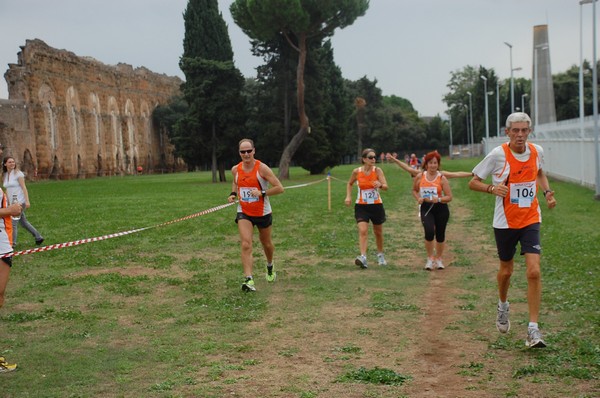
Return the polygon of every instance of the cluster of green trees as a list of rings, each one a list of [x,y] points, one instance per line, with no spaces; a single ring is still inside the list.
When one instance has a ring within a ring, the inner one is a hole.
[[[217,0],[189,0],[184,16],[185,29],[184,50],[180,66],[186,77],[181,96],[154,111],[154,120],[168,135],[175,148],[175,153],[186,162],[190,170],[211,168],[213,172],[213,181],[224,181],[227,169],[239,161],[237,146],[239,139],[245,137],[254,139],[259,158],[272,166],[279,166],[279,178],[289,178],[289,165],[298,165],[314,174],[322,173],[329,167],[356,160],[362,148],[371,147],[379,151],[405,153],[433,148],[443,150],[449,146],[449,120],[438,115],[431,118],[421,118],[408,100],[397,96],[383,96],[376,79],[362,78],[355,81],[344,79],[341,70],[334,62],[334,53],[330,39],[336,29],[350,25],[368,10],[369,0],[336,0],[322,1],[300,0],[235,0],[230,9],[235,22],[250,38],[254,55],[262,57],[264,64],[257,68],[257,77],[244,79],[233,63],[233,53],[226,25],[218,8]],[[467,91],[472,93],[474,142],[479,142],[485,134],[482,75],[488,78],[488,91],[495,89],[498,78],[492,69],[468,66],[452,73],[444,101],[448,104],[454,144],[467,144]],[[578,113],[577,87],[578,69],[574,67],[565,73],[554,76],[557,110],[559,119],[576,117]],[[506,117],[510,111],[510,89],[506,83],[500,90],[500,113]],[[515,99],[530,91],[530,82],[525,79],[515,79]],[[490,104],[490,135],[496,135],[496,108]],[[591,90],[587,90],[586,107],[591,108]],[[591,88],[591,77],[587,75],[587,86]]]
[[[350,25],[367,11],[369,0],[333,0],[325,2],[265,0],[237,0],[230,7],[235,21],[251,39],[254,54],[263,58],[264,64],[258,68],[256,78],[243,80],[233,63],[233,55],[226,26],[216,0],[190,0],[184,14],[185,27],[184,50],[180,65],[186,77],[181,96],[155,110],[154,119],[168,134],[178,156],[183,158],[190,169],[213,169],[213,181],[224,180],[227,168],[238,161],[237,144],[240,138],[247,137],[254,139],[260,159],[280,167],[280,177],[287,179],[289,164],[299,165],[312,173],[321,173],[329,167],[353,160],[364,146],[389,151],[421,147],[423,142],[441,142],[441,129],[431,136],[427,123],[421,120],[409,101],[395,96],[384,97],[375,79],[362,78],[356,81],[344,80],[341,70],[335,63],[330,39],[335,29]]]
[[[447,86],[450,91],[444,97],[444,101],[448,106],[448,114],[452,122],[453,144],[467,144],[467,124],[470,124],[469,115],[469,97],[467,92],[471,92],[472,98],[471,104],[473,117],[473,141],[478,144],[485,136],[484,83],[480,76],[487,77],[489,126],[490,136],[497,136],[497,82],[499,90],[500,134],[503,134],[503,128],[506,118],[511,112],[511,98],[510,79],[500,80],[493,69],[482,67],[467,66],[460,70],[452,72],[450,80]],[[579,66],[573,65],[566,71],[552,75],[557,121],[579,118]],[[514,103],[515,109],[531,114],[532,100],[531,102],[532,83],[530,79],[516,78],[514,82]],[[583,64],[584,76],[584,115],[591,115],[593,111],[592,75],[591,63],[585,60]],[[444,142],[449,143],[449,131],[444,128],[442,136],[448,138]],[[449,122],[445,121],[446,128]]]

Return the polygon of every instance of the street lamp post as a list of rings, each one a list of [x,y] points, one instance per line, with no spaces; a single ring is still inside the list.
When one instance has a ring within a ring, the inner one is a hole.
[[[469,116],[468,107],[466,104],[462,104],[465,110],[465,123],[467,135],[467,145],[469,145],[469,136],[470,138],[469,129]]]
[[[451,112],[448,112],[449,120],[449,132],[450,150],[450,159],[452,159],[453,153],[453,139],[452,134],[453,136],[452,129],[452,119]]]
[[[595,199],[600,201],[600,132],[598,122],[598,107],[597,66],[597,46],[596,9],[596,4],[597,0],[581,0],[579,4],[581,5],[591,3],[593,4],[593,63],[592,72],[593,108],[594,131],[595,141],[595,164],[596,168],[595,189]],[[579,77],[580,81],[580,116],[581,134],[583,139],[583,71],[583,60],[581,58],[580,66],[580,73]],[[580,32],[580,39],[582,44],[582,32]],[[582,56],[582,50],[580,50],[580,59]]]
[[[489,117],[488,102],[487,81],[487,77],[480,74],[480,78],[484,81],[484,98],[485,118],[486,136],[486,140],[490,139],[489,138]]]
[[[463,107],[465,110],[465,126],[467,129],[467,145],[469,145],[469,107],[465,104],[463,104],[459,103],[459,105]]]
[[[579,78],[579,113],[580,135],[580,160],[581,164],[580,173],[581,175],[580,182],[584,182],[584,163],[583,159],[584,149],[584,143],[583,141],[585,137],[584,124],[585,113],[584,106],[584,92],[583,69],[583,5],[591,2],[593,0],[582,0],[579,2],[580,6],[580,55]]]
[[[581,138],[584,138],[584,126],[583,128],[585,114],[584,105],[584,97],[583,64],[583,28],[582,24],[583,14],[583,5],[588,4],[592,2],[592,0],[582,0],[579,2],[580,6],[580,56],[579,79],[579,106],[580,128],[580,134]]]
[[[512,56],[512,44],[508,43],[509,42],[504,42],[504,44],[508,46],[510,50],[510,67],[511,73],[510,77],[511,89],[511,113],[515,112],[514,111],[514,84]]]
[[[517,68],[512,68],[510,73],[516,72],[524,69],[519,66],[515,67]],[[513,93],[511,94],[513,97],[514,99],[514,92],[515,84],[513,79],[512,83]],[[513,109],[513,113],[515,111],[514,107]]]
[[[522,112],[526,113],[525,112],[525,103],[524,98],[529,96],[527,95],[529,94],[525,93],[523,95],[522,93],[521,100],[521,104]]]
[[[469,117],[470,123],[469,121],[470,127],[470,155],[473,156],[473,147],[474,141],[473,126],[473,122],[472,101],[472,93],[469,91],[467,91],[467,95],[469,96]]]
[[[501,136],[500,135],[500,95],[499,90],[500,84],[498,80],[496,82],[496,104],[497,124],[497,137]]]
[[[597,68],[597,47],[596,38],[597,34],[596,21],[596,0],[594,0],[593,5],[593,80],[593,108],[594,130],[595,136],[596,176],[595,199],[600,201],[600,135],[598,117],[598,90],[597,83],[598,79]]]
[[[539,63],[538,60],[538,50],[545,50],[549,48],[547,44],[542,44],[535,46],[534,51],[534,85],[535,83],[534,90],[534,102],[535,124],[536,129],[539,122],[539,91],[538,68]]]

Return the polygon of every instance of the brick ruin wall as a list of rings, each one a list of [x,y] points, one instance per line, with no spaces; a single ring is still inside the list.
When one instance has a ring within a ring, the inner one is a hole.
[[[10,64],[4,76],[8,85],[9,100],[0,100],[0,141],[4,146],[4,156],[12,155],[28,177],[69,179],[97,176],[134,174],[139,166],[146,172],[185,170],[185,163],[173,155],[174,146],[169,143],[167,136],[154,125],[151,115],[154,109],[179,93],[181,79],[154,73],[143,67],[137,68],[124,64],[110,66],[88,57],[80,57],[68,51],[55,49],[37,39],[27,41],[18,54],[18,64]]]

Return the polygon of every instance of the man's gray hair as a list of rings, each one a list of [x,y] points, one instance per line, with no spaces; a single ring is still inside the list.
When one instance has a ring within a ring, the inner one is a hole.
[[[531,126],[531,120],[529,116],[525,113],[521,112],[514,112],[507,117],[505,127],[509,129],[512,125],[512,123],[519,122],[527,122],[530,128]]]

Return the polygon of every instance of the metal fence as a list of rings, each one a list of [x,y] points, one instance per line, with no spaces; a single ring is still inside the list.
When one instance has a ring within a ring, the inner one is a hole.
[[[529,137],[529,141],[541,145],[544,150],[545,170],[547,175],[563,181],[573,182],[594,189],[596,176],[595,163],[595,142],[593,116],[587,116],[583,120],[573,119],[552,123],[544,124],[537,126]],[[507,141],[506,135],[482,140],[485,155],[493,148]]]

